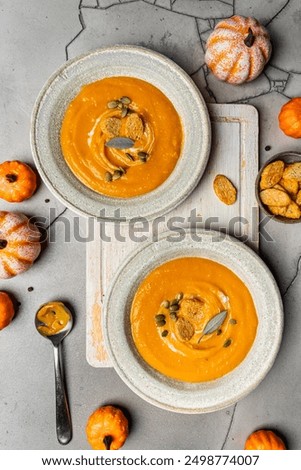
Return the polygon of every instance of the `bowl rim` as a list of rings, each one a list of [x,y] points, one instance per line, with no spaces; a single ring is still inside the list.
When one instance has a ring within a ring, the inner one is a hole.
[[[263,204],[259,195],[260,192],[259,187],[261,176],[264,169],[271,163],[278,160],[283,160],[286,164],[285,159],[287,157],[292,158],[293,161],[296,157],[301,163],[301,153],[293,150],[289,151],[284,151],[276,154],[268,159],[260,169],[257,175],[255,182],[255,193],[258,204],[260,208],[264,213],[265,215],[279,223],[291,225],[292,224],[296,224],[301,222],[301,218],[297,219],[289,219],[279,215],[272,214],[268,211],[267,207]]]
[[[269,354],[268,360],[262,365],[262,369],[256,379],[243,390],[236,394],[235,398],[225,399],[221,403],[205,408],[200,406],[187,408],[184,406],[179,406],[163,403],[139,388],[119,363],[114,351],[111,340],[112,332],[109,325],[110,307],[111,300],[114,295],[114,288],[128,267],[133,261],[137,257],[146,249],[155,244],[149,241],[142,243],[140,248],[132,252],[124,261],[115,275],[112,281],[107,295],[106,295],[103,307],[104,317],[104,336],[105,344],[114,368],[117,373],[129,388],[140,397],[149,403],[160,408],[179,413],[190,414],[199,414],[212,412],[227,408],[246,396],[256,388],[266,376],[272,367],[279,351],[282,339],[284,314],[282,298],[278,286],[274,277],[269,269],[262,259],[249,247],[232,236],[223,233],[218,231],[202,229],[187,229],[186,234],[196,233],[199,235],[211,236],[215,240],[221,240],[239,247],[244,253],[248,257],[253,259],[264,273],[273,290],[273,299],[278,316],[277,320],[278,330],[273,343],[273,347]],[[256,337],[250,350],[245,359],[232,371],[220,378],[212,381],[198,383],[200,384],[211,385],[221,380],[227,379],[233,372],[237,371],[246,360],[255,343]],[[167,231],[160,234],[157,243],[164,241],[171,232]],[[143,359],[139,357],[140,362],[147,366],[150,371],[152,368],[146,364]],[[186,382],[174,381],[181,384],[185,387]],[[157,373],[158,376],[164,379],[164,374]],[[234,269],[224,264],[230,269],[237,274]],[[123,320],[126,315],[124,311]],[[171,393],[174,389],[170,387]],[[130,296],[130,292],[128,292],[128,297]],[[144,277],[148,274],[144,273]]]
[[[141,216],[140,213],[134,213],[130,216],[119,217],[114,215],[104,216],[98,213],[104,206],[103,201],[92,201],[93,198],[102,197],[118,208],[121,202],[141,201],[141,208],[149,204],[147,197],[153,193],[157,196],[156,191],[160,188],[170,193],[170,187],[166,184],[175,171],[178,164],[166,180],[157,188],[152,191],[139,196],[128,198],[114,198],[99,194],[87,187],[74,175],[66,164],[66,170],[71,173],[81,187],[92,195],[90,200],[97,205],[97,211],[83,209],[80,203],[70,202],[66,196],[60,192],[49,175],[45,170],[42,162],[36,133],[39,125],[39,114],[43,109],[44,101],[48,99],[52,86],[56,87],[56,81],[63,77],[66,71],[85,61],[104,54],[128,52],[151,58],[161,64],[166,65],[168,70],[172,70],[175,76],[179,77],[182,84],[184,83],[193,98],[200,117],[202,141],[200,145],[201,153],[197,167],[196,175],[184,189],[180,189],[177,195],[174,194],[174,200],[166,199],[165,205],[157,208],[156,212],[141,214],[148,220],[152,220],[157,217],[164,215],[182,203],[197,186],[206,169],[211,149],[211,123],[208,108],[201,92],[192,79],[178,64],[163,54],[141,46],[127,45],[116,45],[95,49],[79,55],[69,60],[58,68],[48,79],[42,88],[34,104],[31,117],[30,140],[34,162],[42,179],[50,191],[68,208],[86,217],[92,216],[103,222],[127,221],[131,220],[132,217]],[[185,141],[189,133],[184,128],[184,135]],[[84,199],[88,199],[87,195],[83,195]],[[113,72],[111,76],[119,75]],[[85,82],[90,84],[93,80]],[[60,170],[60,176],[64,173]]]

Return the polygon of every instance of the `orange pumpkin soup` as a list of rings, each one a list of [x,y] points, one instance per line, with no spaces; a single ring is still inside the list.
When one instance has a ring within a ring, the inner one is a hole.
[[[158,267],[145,278],[136,292],[131,309],[131,324],[133,340],[139,353],[148,364],[166,376],[186,382],[201,382],[216,379],[228,373],[240,364],[249,351],[255,339],[258,321],[254,304],[248,288],[231,270],[216,262],[201,258],[180,258],[168,262]]]
[[[63,121],[61,131],[61,146],[63,155],[68,165],[77,178],[85,185],[98,193],[113,197],[126,198],[137,196],[150,192],[162,184],[172,172],[180,156],[183,136],[180,118],[171,102],[159,89],[142,80],[130,77],[109,77],[83,86],[80,92],[68,106]]]

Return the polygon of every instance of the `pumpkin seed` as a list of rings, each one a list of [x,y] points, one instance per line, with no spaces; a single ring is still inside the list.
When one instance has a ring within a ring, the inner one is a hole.
[[[177,304],[173,304],[175,305],[171,305],[170,308],[170,312],[175,312],[179,310],[180,308],[181,307]]]
[[[111,101],[107,103],[107,107],[110,109],[114,109],[117,108],[118,104],[118,101],[112,100],[114,101]]]
[[[123,107],[122,111],[121,112],[121,118],[127,117],[126,116],[128,112],[128,108],[127,107]]]
[[[161,304],[161,307],[168,309],[170,306],[170,302],[168,300],[164,300]]]
[[[166,337],[168,334],[168,330],[164,330],[161,334],[162,337]]]
[[[129,97],[125,96],[124,96],[120,98],[121,103],[126,104],[124,105],[129,105],[131,103],[131,99]]]
[[[226,340],[223,346],[224,347],[226,348],[230,346],[232,342],[232,339],[230,338]]]
[[[120,179],[123,173],[119,170],[115,170],[113,175],[112,178],[113,181]]]
[[[148,154],[145,152],[142,151],[138,152],[138,157],[141,162],[146,163],[148,159]]]
[[[119,168],[123,175],[124,174],[126,173],[126,169],[121,167],[119,167]]]
[[[159,320],[161,321],[156,321],[156,325],[157,327],[161,327],[165,326],[166,322],[165,320]]]
[[[229,323],[234,325],[237,324],[237,320],[235,319],[231,319],[230,318]]]
[[[119,101],[117,104],[118,109],[123,109],[123,104]]]
[[[138,153],[138,157],[147,158],[148,156],[148,154],[147,153],[143,151],[139,151]]]
[[[217,331],[217,336],[221,335],[222,331],[223,330],[219,329]]]
[[[130,154],[128,153],[125,154],[127,157],[128,158],[132,161],[135,161],[134,157]]]
[[[112,174],[110,172],[106,172],[105,175],[105,181],[107,182],[111,182],[112,180]]]
[[[179,301],[178,302],[182,300],[183,298],[183,292],[179,292],[175,297],[175,300]]]
[[[165,318],[166,318],[164,314],[158,314],[155,316],[155,320],[158,321],[165,320]]]
[[[171,312],[170,314],[170,318],[175,321],[178,319],[177,313],[175,312]]]
[[[179,300],[175,298],[171,301],[170,305],[172,305],[170,306],[177,305],[179,304]]]

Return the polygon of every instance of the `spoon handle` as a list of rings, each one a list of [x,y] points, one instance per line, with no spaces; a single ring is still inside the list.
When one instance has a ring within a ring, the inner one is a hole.
[[[72,437],[72,430],[71,419],[64,381],[61,364],[60,345],[54,345],[54,356],[55,376],[56,398],[56,422],[57,438],[60,444],[65,445],[69,443]]]

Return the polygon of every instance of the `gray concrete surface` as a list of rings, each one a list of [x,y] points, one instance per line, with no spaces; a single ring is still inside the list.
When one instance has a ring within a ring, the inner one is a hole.
[[[154,408],[135,396],[121,381],[112,369],[102,370],[94,369],[87,364],[85,357],[85,246],[72,237],[69,243],[64,242],[64,225],[58,214],[63,214],[74,227],[74,214],[57,201],[42,184],[35,196],[21,206],[0,203],[1,210],[17,210],[47,219],[48,229],[56,243],[49,243],[33,268],[25,274],[12,280],[0,282],[0,289],[10,290],[21,303],[18,314],[11,326],[0,333],[0,449],[58,449],[55,432],[53,364],[51,345],[35,332],[33,322],[35,311],[41,303],[54,298],[66,299],[73,307],[76,315],[75,331],[65,340],[64,353],[73,424],[74,437],[66,449],[89,449],[85,437],[85,424],[88,416],[97,406],[107,403],[119,404],[129,409],[132,417],[131,434],[123,449],[242,449],[247,434],[260,426],[277,429],[285,435],[290,449],[301,449],[301,370],[299,358],[301,354],[300,275],[301,259],[300,226],[284,226],[272,221],[266,226],[274,242],[261,241],[261,254],[275,275],[283,294],[285,306],[285,327],[283,343],[274,367],[259,387],[245,399],[229,409],[213,414],[194,416],[177,415]],[[273,154],[288,149],[301,150],[300,141],[285,137],[278,128],[277,117],[280,107],[289,97],[301,95],[300,28],[301,9],[299,0],[225,0],[221,1],[207,0],[81,0],[26,0],[0,0],[1,67],[0,160],[17,158],[32,162],[29,140],[30,113],[37,94],[48,76],[68,58],[99,46],[120,43],[142,44],[166,54],[180,64],[195,80],[208,102],[246,102],[255,105],[260,113],[260,157],[262,163]],[[270,64],[258,80],[250,84],[235,88],[217,82],[204,65],[204,42],[218,19],[234,14],[254,15],[267,26],[272,36],[274,51]],[[84,222],[81,218],[80,225],[84,231]]]

